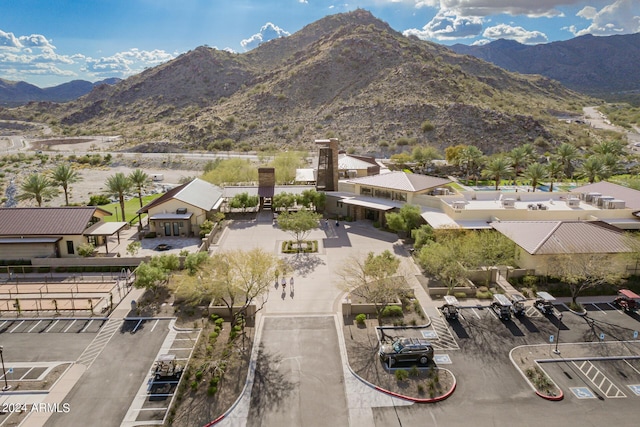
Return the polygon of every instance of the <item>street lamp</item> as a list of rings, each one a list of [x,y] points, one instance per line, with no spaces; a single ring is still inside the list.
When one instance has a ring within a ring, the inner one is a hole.
[[[7,380],[6,373],[3,356],[3,346],[0,345],[0,362],[1,360],[3,374],[5,385],[2,389],[2,391],[6,391],[10,389],[11,387],[10,385],[9,387]]]
[[[555,349],[553,352],[558,355],[560,354],[560,350],[559,352],[558,347],[560,332],[560,324],[562,317],[562,313],[560,313],[557,318],[557,333]]]

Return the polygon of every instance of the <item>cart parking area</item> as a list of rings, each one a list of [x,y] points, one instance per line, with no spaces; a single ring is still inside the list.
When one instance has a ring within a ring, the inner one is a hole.
[[[17,334],[26,333],[31,334],[54,333],[97,333],[107,320],[107,318],[56,318],[26,319],[14,319],[0,320],[0,334]]]

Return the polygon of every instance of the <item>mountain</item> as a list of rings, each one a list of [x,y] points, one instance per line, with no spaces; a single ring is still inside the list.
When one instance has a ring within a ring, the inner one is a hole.
[[[114,84],[122,80],[117,78],[110,78],[94,83],[82,80],[76,80],[52,87],[43,88],[21,81],[18,82],[0,79],[0,105],[5,106],[15,106],[25,104],[32,101],[40,101],[65,102],[76,99],[88,93],[94,88],[102,84]]]
[[[184,149],[215,149],[231,141],[235,150],[311,148],[316,138],[338,137],[342,146],[361,152],[388,154],[415,144],[428,144],[441,148],[462,143],[473,143],[487,153],[507,150],[517,144],[534,141],[541,150],[565,140],[567,131],[550,115],[551,111],[578,113],[585,98],[544,77],[518,75],[472,57],[456,54],[441,45],[405,37],[363,9],[347,13],[328,16],[305,27],[291,36],[270,41],[247,53],[237,54],[201,46],[172,60],[115,84],[96,87],[89,94],[65,104],[34,103],[19,109],[0,111],[2,118],[21,116],[48,123],[59,123],[58,131],[67,134],[89,132],[124,135],[129,144],[145,144],[155,141],[174,141]]]
[[[456,53],[472,55],[510,71],[526,74],[538,74],[558,81],[568,88],[585,93],[598,96],[621,92],[640,91],[640,72],[637,67],[640,62],[640,32],[635,34],[600,37],[587,35],[568,40],[536,45],[525,45],[509,40],[499,40],[480,46],[469,46],[458,44],[449,47]]]

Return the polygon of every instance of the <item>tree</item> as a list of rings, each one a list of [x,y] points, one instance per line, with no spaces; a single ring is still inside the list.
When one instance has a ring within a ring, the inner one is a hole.
[[[135,278],[134,287],[151,290],[154,294],[159,286],[164,285],[168,282],[172,272],[178,270],[180,266],[180,262],[178,258],[175,254],[169,255],[153,256],[148,263],[143,261],[139,265],[135,272],[136,280]]]
[[[404,277],[397,274],[400,264],[400,259],[387,250],[377,255],[370,251],[365,258],[354,256],[348,257],[338,270],[338,274],[341,279],[341,287],[352,295],[360,298],[374,305],[378,322],[380,325],[383,310],[390,302],[395,301],[406,288],[406,281]]]
[[[243,213],[246,212],[246,208],[252,208],[256,207],[260,203],[258,195],[250,195],[246,192],[242,192],[244,193],[237,194],[231,199],[230,203],[230,207],[236,209],[241,208]]]
[[[623,280],[624,269],[617,263],[612,261],[610,254],[600,253],[566,253],[551,256],[546,262],[547,272],[549,276],[558,278],[569,286],[572,300],[572,307],[579,308],[580,306],[577,302],[577,297],[584,291],[604,284],[617,285]]]
[[[459,151],[457,161],[458,159],[458,165],[464,169],[466,174],[466,181],[468,181],[469,177],[472,173],[477,176],[477,169],[482,165],[483,159],[483,154],[481,150],[474,146],[467,146]]]
[[[65,205],[69,206],[68,193],[69,185],[82,180],[78,173],[74,170],[70,164],[66,163],[59,163],[51,172],[51,178],[53,182],[57,185],[62,187],[65,195]]]
[[[510,166],[512,167],[514,176],[514,181],[517,180],[520,175],[523,168],[527,166],[528,162],[528,154],[524,147],[520,146],[512,149],[508,155],[508,158],[510,162]]]
[[[412,149],[411,157],[412,161],[422,168],[424,168],[426,164],[430,163],[434,160],[442,157],[442,156],[438,149],[432,146],[417,146]]]
[[[258,178],[258,172],[257,167],[248,160],[239,158],[232,158],[228,159],[222,160],[211,165],[211,169],[202,176],[202,179],[216,185],[234,184],[255,182]]]
[[[277,221],[279,228],[291,234],[296,241],[299,251],[301,242],[310,234],[311,230],[318,228],[318,226],[321,215],[305,209],[299,211],[290,213],[288,212],[282,213],[278,216]]]
[[[294,194],[290,193],[282,192],[284,193],[279,193],[274,195],[272,199],[272,206],[274,210],[285,208],[287,211],[296,204],[296,198]]]
[[[578,151],[576,147],[568,143],[564,143],[557,147],[556,155],[564,168],[564,175],[572,180],[573,176],[573,166],[572,161],[576,159],[579,155]]]
[[[43,199],[49,199],[57,195],[58,191],[55,187],[55,183],[44,175],[37,173],[35,173],[28,176],[27,177],[20,187],[22,193],[17,196],[18,200],[35,200],[39,207],[41,207]]]
[[[550,181],[550,187],[549,191],[553,193],[554,185],[554,181],[560,179],[564,176],[564,168],[562,164],[556,160],[551,159],[546,166],[547,174]]]
[[[510,175],[512,171],[512,169],[507,160],[503,157],[496,157],[488,163],[486,169],[482,170],[482,175],[495,181],[495,189],[497,192],[502,178],[504,178]]]
[[[404,232],[410,234],[412,230],[418,228],[422,220],[420,207],[415,205],[404,204],[397,213],[394,212],[386,213],[385,216],[387,222],[387,226],[392,230],[396,232]]]
[[[594,183],[596,179],[601,178],[605,171],[605,167],[603,162],[600,156],[591,156],[582,163],[579,169],[579,175],[584,178],[587,179],[590,184]]]
[[[533,163],[528,165],[523,174],[524,178],[531,181],[532,190],[534,193],[539,183],[539,182],[547,177],[547,170],[544,165],[537,163]]]
[[[130,173],[128,177],[131,183],[131,186],[136,189],[138,195],[140,207],[141,208],[143,207],[142,192],[145,186],[150,182],[150,178],[145,172],[140,169],[136,169]],[[139,222],[140,220],[140,213],[139,215]]]
[[[324,192],[319,192],[314,189],[304,190],[301,195],[298,199],[298,202],[304,206],[305,208],[309,208],[313,207],[314,212],[316,212],[323,207],[326,202],[326,196]]]
[[[122,221],[126,221],[125,214],[124,199],[124,195],[130,190],[132,185],[131,180],[123,173],[119,172],[107,178],[106,185],[106,190],[112,195],[116,196],[119,200],[119,202],[122,214]]]
[[[418,263],[427,273],[432,275],[437,279],[442,280],[447,285],[449,295],[453,293],[456,286],[466,284],[467,270],[458,259],[460,252],[455,240],[451,239],[433,242],[422,247],[418,254]]]
[[[286,151],[284,152],[280,152],[276,154],[271,165],[275,168],[275,175],[276,183],[281,184],[291,184],[295,179],[296,173],[296,169],[301,168],[306,166],[306,159],[308,153],[292,151]]]

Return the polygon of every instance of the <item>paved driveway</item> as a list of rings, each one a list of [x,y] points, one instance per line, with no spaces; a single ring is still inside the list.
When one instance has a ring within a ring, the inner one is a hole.
[[[307,426],[344,426],[349,424],[342,365],[334,316],[302,317],[279,317],[265,317],[258,357],[247,425],[253,427]]]

